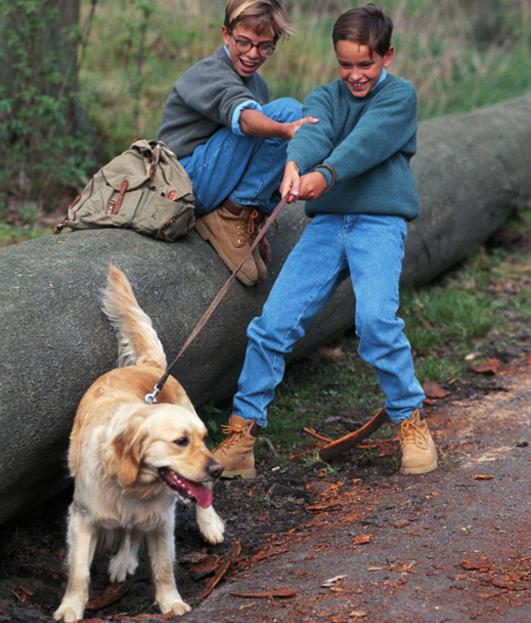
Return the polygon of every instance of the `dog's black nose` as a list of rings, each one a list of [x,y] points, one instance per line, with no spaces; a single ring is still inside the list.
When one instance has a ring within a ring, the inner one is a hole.
[[[213,478],[219,478],[223,472],[224,471],[224,467],[220,463],[213,461],[212,461],[208,463],[207,468],[207,473]]]

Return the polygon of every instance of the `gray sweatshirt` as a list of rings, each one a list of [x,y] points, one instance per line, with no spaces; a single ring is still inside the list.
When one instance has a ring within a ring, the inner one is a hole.
[[[259,108],[269,100],[268,88],[264,79],[256,73],[248,78],[243,78],[238,75],[226,50],[221,46],[213,55],[196,63],[177,80],[165,103],[162,120],[157,139],[164,141],[179,158],[190,155],[197,146],[206,142],[212,134],[222,127],[234,128],[235,123],[238,127],[239,113],[246,107]]]

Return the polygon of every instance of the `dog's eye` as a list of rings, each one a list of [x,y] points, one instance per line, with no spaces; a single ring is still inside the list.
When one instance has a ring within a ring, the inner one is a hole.
[[[189,444],[189,440],[188,437],[185,436],[174,440],[174,444],[180,447],[185,447]]]

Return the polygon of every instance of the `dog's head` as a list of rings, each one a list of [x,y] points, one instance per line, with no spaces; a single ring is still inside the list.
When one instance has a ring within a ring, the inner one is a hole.
[[[173,493],[185,501],[194,500],[201,506],[206,508],[212,504],[212,493],[208,483],[222,474],[223,468],[214,458],[207,448],[204,441],[207,433],[205,425],[195,413],[181,406],[166,404],[141,406],[136,413],[130,416],[124,429],[113,438],[112,445],[116,475],[124,487],[131,487],[161,481]]]

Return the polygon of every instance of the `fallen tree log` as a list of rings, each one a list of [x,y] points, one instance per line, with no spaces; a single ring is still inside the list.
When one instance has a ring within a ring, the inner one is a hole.
[[[77,403],[90,382],[114,365],[117,345],[112,330],[100,310],[99,291],[104,284],[108,263],[115,263],[128,274],[141,305],[151,317],[171,360],[229,275],[213,250],[194,233],[172,244],[154,241],[129,231],[107,229],[44,238],[1,249],[0,362],[0,522],[40,503],[63,488],[67,481],[64,467],[68,435]],[[527,203],[531,195],[531,177],[529,173],[529,146],[531,142],[531,94],[471,113],[441,118],[420,124],[418,152],[413,165],[424,213],[410,227],[402,282],[410,286],[426,283],[470,254],[500,226],[513,209]],[[174,370],[197,406],[232,396],[246,344],[245,329],[250,319],[259,312],[277,272],[307,222],[301,205],[287,207],[269,237],[275,254],[268,281],[253,289],[235,283],[210,321]],[[348,282],[344,282],[293,353],[295,358],[334,338],[352,325],[354,300]]]

